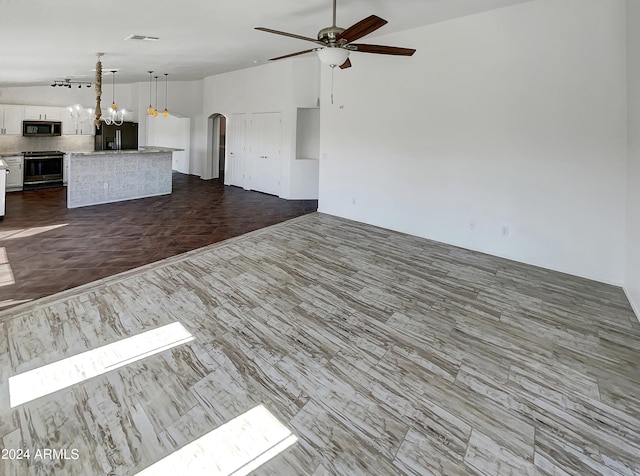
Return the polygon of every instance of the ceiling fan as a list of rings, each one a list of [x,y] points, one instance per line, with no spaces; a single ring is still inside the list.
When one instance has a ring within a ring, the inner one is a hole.
[[[320,30],[317,35],[317,39],[262,27],[256,27],[257,30],[303,40],[315,43],[320,46],[318,47],[270,59],[270,61],[292,57],[316,51],[322,63],[328,64],[333,68],[337,66],[344,70],[352,66],[349,56],[350,51],[369,53],[404,56],[410,56],[415,53],[415,49],[379,45],[363,44],[353,42],[371,33],[385,25],[387,21],[375,15],[370,16],[346,29],[336,26],[336,6],[337,0],[333,0],[333,25]]]

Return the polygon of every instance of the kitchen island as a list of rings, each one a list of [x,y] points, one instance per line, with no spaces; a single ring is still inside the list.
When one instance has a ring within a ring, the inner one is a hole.
[[[168,194],[172,193],[172,153],[181,149],[150,147],[131,150],[112,150],[69,153],[67,183],[67,208],[74,208]]]

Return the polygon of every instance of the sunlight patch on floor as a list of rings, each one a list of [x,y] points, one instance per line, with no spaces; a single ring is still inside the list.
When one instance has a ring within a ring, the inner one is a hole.
[[[295,443],[298,439],[262,405],[259,405],[208,433],[141,471],[135,476],[146,476],[180,474],[198,475],[237,476],[247,475]]]
[[[98,348],[13,376],[9,378],[10,404],[12,408],[19,405],[129,364],[163,351],[194,340],[194,338],[180,323],[176,322],[159,328],[144,332]]]
[[[65,223],[63,224],[24,228],[6,229],[0,230],[0,239],[14,239],[28,237],[32,236],[66,226],[69,224]]]
[[[14,276],[9,262],[5,247],[0,247],[0,287],[5,286],[11,285],[15,284]]]
[[[31,301],[33,300],[31,299],[24,299],[20,300],[11,299],[7,300],[0,301],[0,310],[6,307],[14,306]]]

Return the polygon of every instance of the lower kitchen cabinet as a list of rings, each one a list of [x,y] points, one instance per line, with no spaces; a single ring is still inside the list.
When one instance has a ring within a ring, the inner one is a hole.
[[[9,172],[6,178],[6,188],[7,192],[13,191],[17,191],[22,190],[23,186],[23,156],[5,156],[4,159],[7,163],[9,167]]]

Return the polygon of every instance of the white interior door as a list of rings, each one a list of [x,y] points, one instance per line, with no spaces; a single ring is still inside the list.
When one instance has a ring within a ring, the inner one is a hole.
[[[246,114],[231,114],[227,126],[227,142],[228,148],[225,178],[225,184],[245,187],[248,180],[246,176],[245,167],[247,143],[247,118]]]
[[[251,189],[275,195],[280,195],[281,167],[281,146],[282,126],[281,113],[259,113],[252,115],[252,148],[251,152],[252,160]]]

